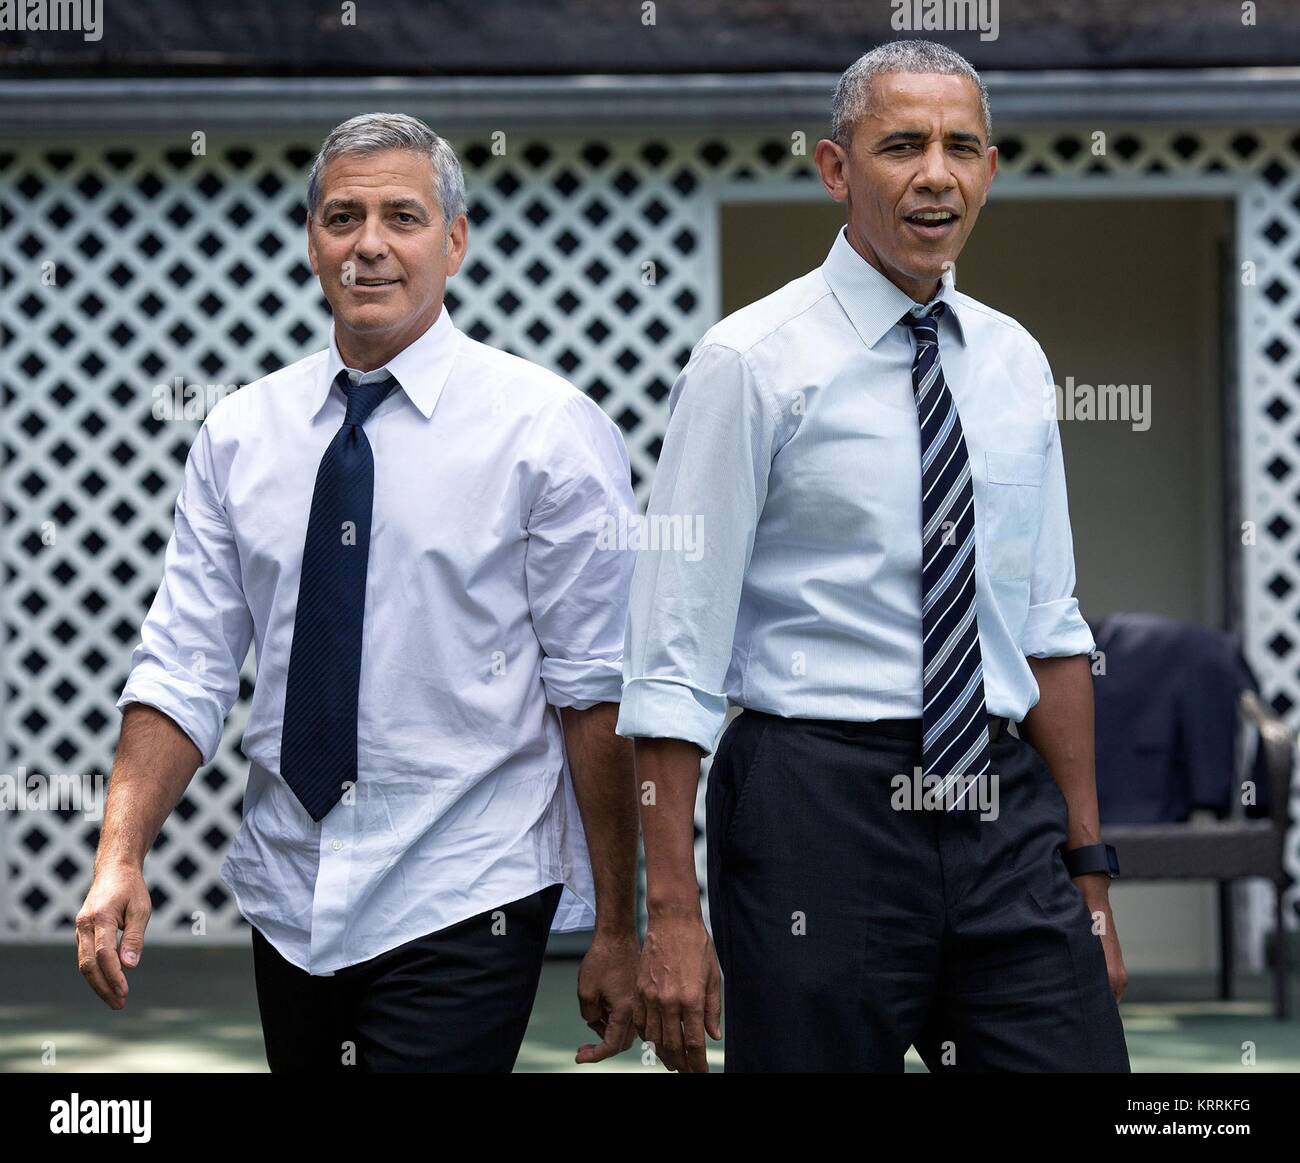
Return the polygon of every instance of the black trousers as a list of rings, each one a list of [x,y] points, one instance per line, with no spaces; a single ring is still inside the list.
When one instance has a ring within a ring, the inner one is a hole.
[[[268,1062],[272,1072],[511,1072],[520,1049],[536,993],[548,934],[563,888],[558,882],[536,893],[413,940],[328,976],[312,976],[283,958],[255,927],[253,931],[254,970]]]
[[[712,765],[706,795],[710,920],[724,979],[725,1067],[727,1071],[901,1071],[908,1046],[914,1046],[931,1071],[1128,1072],[1129,1064],[1123,1029],[1089,911],[1057,851],[1066,840],[1067,806],[1044,760],[1028,743],[1004,731],[992,742],[992,773],[997,776],[997,819],[978,819],[971,811],[899,810],[893,776],[912,774],[921,757],[920,720],[893,720],[879,724],[787,719],[746,710],[727,727]]]

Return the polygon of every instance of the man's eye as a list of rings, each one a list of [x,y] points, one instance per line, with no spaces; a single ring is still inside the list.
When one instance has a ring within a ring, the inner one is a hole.
[[[396,216],[400,219],[412,222],[417,221],[414,215],[407,212],[401,212]]]
[[[350,219],[352,216],[346,213],[339,213],[330,217],[329,222],[330,225],[341,224],[346,219]]]

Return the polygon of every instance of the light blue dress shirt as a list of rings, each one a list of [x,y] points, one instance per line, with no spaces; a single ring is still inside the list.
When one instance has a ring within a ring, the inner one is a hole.
[[[315,823],[278,773],[285,692],[307,525],[320,458],[344,421],[346,397],[334,380],[344,366],[332,332],[329,346],[222,399],[205,420],[189,452],[158,593],[144,622],[118,706],[146,702],[170,716],[193,740],[205,764],[214,759],[250,643],[257,649],[257,682],[241,747],[251,761],[242,821],[220,872],[241,911],[288,961],[322,976],[558,882],[565,885],[553,928],[589,928],[594,919],[594,880],[557,708],[619,701],[627,587],[634,555],[602,535],[635,509],[627,451],[619,428],[581,390],[536,365],[478,343],[456,328],[445,308],[435,323],[369,379],[391,372],[399,383],[364,425],[376,461],[358,710],[358,775],[354,803],[345,799]]]
[[[841,229],[823,266],[715,324],[698,343],[670,393],[670,419],[655,477],[630,595],[619,734],[689,740],[711,753],[729,703],[787,717],[860,721],[920,717],[922,708],[920,435],[912,385],[913,339],[899,318],[920,306],[857,254]],[[948,306],[939,330],[942,367],[960,416],[970,458],[976,509],[976,601],[988,712],[1020,721],[1040,695],[1026,658],[1088,654],[1096,645],[1074,597],[1075,569],[1052,375],[1042,348],[1018,322],[957,291],[945,280],[938,295]]]

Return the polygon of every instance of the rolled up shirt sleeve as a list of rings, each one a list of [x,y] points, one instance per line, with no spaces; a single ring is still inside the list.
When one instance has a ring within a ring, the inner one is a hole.
[[[1092,653],[1095,642],[1074,595],[1076,577],[1059,422],[1052,414],[1041,493],[1040,518],[1030,582],[1029,608],[1020,643],[1022,652],[1029,657],[1067,656]],[[1048,388],[1055,398],[1050,368],[1040,350],[1040,357],[1045,370]]]
[[[165,551],[162,581],[142,626],[140,641],[133,650],[129,676],[116,705],[120,709],[133,702],[149,704],[172,718],[193,741],[206,765],[216,756],[226,718],[239,693],[239,673],[250,646],[254,626],[242,587],[237,545],[216,488],[211,425],[218,412],[214,411],[201,427],[187,457],[183,483],[175,505],[173,530]]]
[[[706,340],[696,350],[675,383],[669,400],[670,418],[653,483],[644,536],[633,576],[625,651],[623,700],[616,730],[621,736],[686,739],[711,754],[726,715],[725,689],[743,586],[767,489],[777,426],[776,406],[761,389],[744,354]]]
[[[590,398],[575,390],[553,406],[550,416],[540,425],[542,470],[539,495],[529,514],[526,556],[526,583],[531,619],[542,650],[541,677],[547,701],[553,706],[583,709],[601,702],[619,703],[621,691],[623,640],[634,553],[620,533],[635,510],[628,453],[620,430]]]

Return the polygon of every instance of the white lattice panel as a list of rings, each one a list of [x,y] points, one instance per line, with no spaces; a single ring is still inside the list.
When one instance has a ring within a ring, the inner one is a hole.
[[[4,469],[5,759],[9,772],[107,772],[120,722],[114,704],[141,621],[156,588],[181,469],[198,421],[154,421],[153,388],[163,383],[240,385],[322,346],[328,313],[304,258],[301,197],[312,144],[251,138],[210,143],[207,158],[192,158],[188,146],[145,139],[0,148],[0,259],[5,281]],[[780,197],[812,174],[784,140],[746,133],[699,137],[519,138],[497,157],[484,140],[458,139],[471,196],[471,254],[448,296],[457,324],[472,335],[557,369],[587,391],[622,425],[642,498],[652,475],[670,383],[717,308],[716,205],[719,186],[745,180]],[[1271,703],[1300,725],[1300,141],[1278,130],[1197,132],[1145,128],[1113,137],[1107,158],[1092,158],[1084,131],[1004,135],[999,186],[1024,191],[1132,184],[1193,189],[1200,181],[1240,180],[1239,244],[1258,269],[1257,286],[1241,288],[1242,511],[1260,527],[1258,545],[1242,548],[1246,643]],[[165,828],[146,868],[155,903],[151,941],[188,934],[194,910],[205,911],[210,937],[236,934],[242,923],[216,872],[238,822],[246,762],[237,749],[253,681],[251,661],[218,758],[202,770]],[[4,860],[3,940],[66,932],[84,895],[98,830],[94,820],[45,812],[0,815]],[[57,286],[41,284],[45,262],[55,263]],[[1288,860],[1300,875],[1295,829]]]

